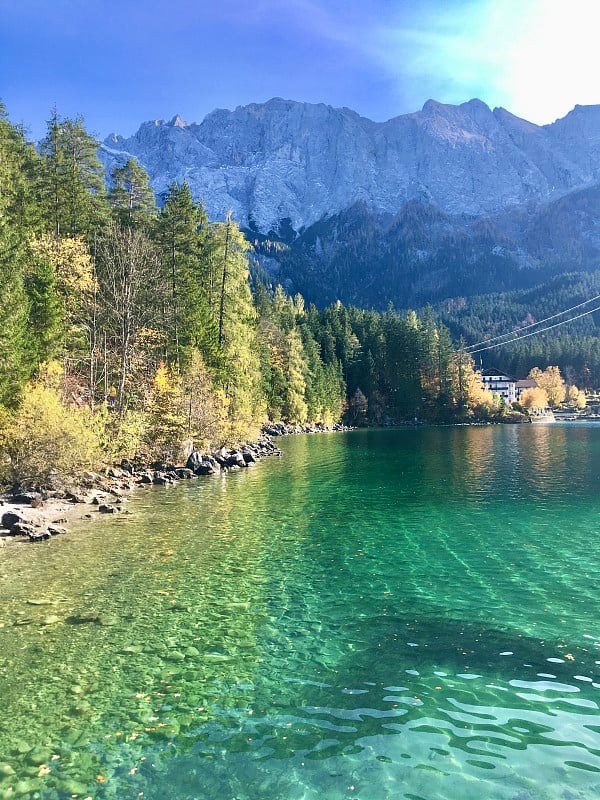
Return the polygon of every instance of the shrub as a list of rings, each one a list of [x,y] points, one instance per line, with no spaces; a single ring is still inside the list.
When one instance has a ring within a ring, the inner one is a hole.
[[[67,405],[62,398],[60,390],[60,369],[55,363],[44,367],[39,378],[27,386],[21,406],[16,412],[0,414],[0,442],[2,479],[12,485],[46,486],[51,484],[54,475],[67,476],[96,466],[101,458],[101,422],[95,418],[89,408],[79,408]]]

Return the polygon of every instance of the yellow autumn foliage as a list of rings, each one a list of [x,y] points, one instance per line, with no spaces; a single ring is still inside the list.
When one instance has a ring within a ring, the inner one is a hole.
[[[562,377],[558,366],[549,366],[543,371],[536,367],[531,370],[528,377],[536,382],[537,386],[546,392],[547,397],[547,405],[555,407],[564,401],[567,393],[565,383]]]
[[[87,469],[93,469],[102,460],[102,424],[91,412],[89,408],[74,407],[64,402],[60,389],[61,373],[60,366],[54,363],[42,366],[38,379],[27,384],[21,407],[12,414],[0,414],[0,452],[2,456],[0,467],[3,482],[14,485],[42,486],[51,484],[54,477],[70,476]]]
[[[58,238],[45,233],[31,241],[31,247],[36,254],[49,260],[53,267],[56,274],[59,291],[66,297],[76,297],[93,291],[94,283],[94,276],[92,259],[83,237],[72,237]]]
[[[579,389],[576,385],[571,385],[568,390],[567,398],[568,402],[576,408],[580,410],[584,409],[586,407],[587,401],[586,395],[584,391]]]
[[[533,409],[538,409],[547,407],[549,405],[548,396],[545,390],[539,387],[523,390],[520,399],[520,403],[524,408]]]

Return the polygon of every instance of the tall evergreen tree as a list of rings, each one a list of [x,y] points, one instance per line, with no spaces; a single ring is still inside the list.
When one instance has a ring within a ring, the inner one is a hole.
[[[111,174],[111,186],[108,198],[114,214],[118,222],[123,225],[144,227],[148,228],[154,221],[156,214],[156,205],[154,192],[150,186],[148,173],[144,169],[137,161],[130,159],[121,167],[115,167]]]
[[[32,254],[29,261],[27,273],[25,279],[25,286],[29,301],[29,309],[28,322],[31,345],[34,350],[36,362],[47,362],[55,358],[64,344],[64,307],[60,300],[57,289],[57,277],[51,260],[40,255]]]
[[[0,404],[13,405],[18,401],[20,389],[35,368],[38,351],[29,324],[30,300],[27,294],[25,284],[28,267],[29,250],[28,243],[41,224],[40,211],[36,202],[35,188],[36,174],[39,160],[33,148],[27,144],[23,132],[10,123],[4,107],[0,104],[0,346]]]
[[[208,220],[203,206],[194,202],[188,183],[172,183],[163,208],[157,221],[156,236],[160,249],[164,277],[170,288],[164,311],[164,324],[168,333],[168,359],[179,369],[185,359],[186,350],[198,343],[202,350],[206,349],[208,309],[210,286],[206,280],[202,265],[205,260],[203,256],[204,230]]]
[[[73,120],[60,118],[55,110],[47,126],[47,133],[40,146],[42,165],[40,180],[40,191],[48,227],[57,237],[82,235],[89,239],[106,222],[107,210],[104,201],[105,192],[103,168],[97,157],[98,142],[86,131],[81,116]]]

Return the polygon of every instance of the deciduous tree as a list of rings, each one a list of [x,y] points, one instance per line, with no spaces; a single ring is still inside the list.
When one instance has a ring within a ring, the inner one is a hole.
[[[561,374],[558,366],[548,366],[543,372],[537,367],[531,370],[528,377],[536,382],[539,388],[543,389],[546,393],[548,401],[548,405],[555,407],[564,401],[566,394],[566,386]]]

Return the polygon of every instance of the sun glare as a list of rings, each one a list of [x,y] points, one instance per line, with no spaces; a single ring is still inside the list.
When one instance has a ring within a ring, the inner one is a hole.
[[[576,104],[592,104],[600,102],[600,88],[598,81],[600,54],[597,43],[597,29],[600,22],[600,3],[596,0],[572,0],[568,4],[562,0],[538,0],[532,6],[519,33],[519,20],[515,19],[516,38],[501,88],[511,100],[510,110],[535,122],[546,123],[565,115]]]

